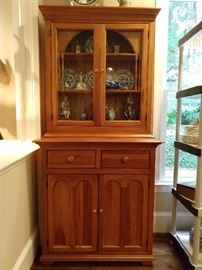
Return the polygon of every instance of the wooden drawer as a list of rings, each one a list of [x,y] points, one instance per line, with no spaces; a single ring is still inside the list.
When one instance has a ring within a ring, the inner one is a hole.
[[[48,151],[48,168],[95,168],[95,151],[69,151],[51,150],[53,151]]]
[[[117,150],[113,151],[103,151],[102,154],[102,167],[109,168],[125,168],[144,169],[148,169],[150,166],[150,158],[149,151],[144,150],[126,151],[120,151]]]

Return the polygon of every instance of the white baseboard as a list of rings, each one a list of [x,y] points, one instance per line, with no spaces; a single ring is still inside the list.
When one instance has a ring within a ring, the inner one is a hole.
[[[171,231],[172,227],[172,213],[170,212],[155,212],[154,215],[154,225],[153,229],[155,233],[168,233]],[[185,212],[179,212],[177,215],[177,225],[179,230],[188,230],[191,228],[193,221],[193,216],[189,214],[191,213]]]
[[[12,269],[13,270],[30,270],[32,264],[36,256],[37,238],[37,231],[36,228],[30,237],[21,253]]]

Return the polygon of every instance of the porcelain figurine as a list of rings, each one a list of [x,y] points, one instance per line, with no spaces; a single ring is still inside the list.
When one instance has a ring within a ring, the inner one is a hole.
[[[120,8],[121,7],[127,7],[131,6],[131,0],[118,0]]]
[[[114,120],[116,115],[116,113],[113,107],[111,107],[108,112],[108,119],[110,120]]]
[[[84,80],[84,76],[82,72],[80,72],[79,77],[79,83],[78,81],[77,87],[78,89],[82,89],[86,88],[86,85],[84,81],[82,80]]]
[[[134,100],[130,97],[128,97],[126,101],[127,103],[127,108],[124,112],[124,115],[127,120],[131,120],[135,119],[135,113],[134,104]]]
[[[71,114],[70,108],[71,110],[70,104],[67,98],[67,96],[64,96],[64,97],[61,103],[61,113],[60,113],[62,117],[66,120],[68,120],[70,117],[70,112]]]

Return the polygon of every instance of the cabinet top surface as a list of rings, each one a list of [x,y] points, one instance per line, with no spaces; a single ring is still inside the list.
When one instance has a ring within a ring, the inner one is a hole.
[[[160,9],[156,8],[130,7],[131,8],[125,7],[82,7],[74,6],[76,7],[68,6],[52,6],[40,5],[39,8],[45,19],[45,20],[58,21],[66,21],[66,22],[74,20],[83,21],[87,21],[91,22],[93,21],[97,23],[102,23],[106,21],[113,21],[116,19],[120,21],[130,22],[131,21],[154,21],[156,17],[160,10]]]
[[[90,137],[89,136],[83,137],[74,137],[76,136],[68,137],[64,137],[60,136],[59,138],[55,136],[56,137],[44,137],[37,140],[35,141],[38,143],[47,143],[52,143],[56,142],[69,143],[104,143],[109,144],[107,143],[114,144],[112,143],[120,144],[118,143],[131,144],[129,143],[136,144],[153,144],[158,145],[162,143],[162,141],[158,140],[153,137],[132,137],[122,138],[124,137],[117,138],[117,136],[115,137]]]

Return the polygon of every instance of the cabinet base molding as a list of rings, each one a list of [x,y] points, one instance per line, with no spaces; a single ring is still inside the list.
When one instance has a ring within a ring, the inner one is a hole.
[[[94,254],[96,255],[90,254],[85,254],[81,255],[54,255],[54,262],[76,261],[103,261],[101,262],[106,261],[117,262],[121,262],[128,261],[128,262],[132,261],[136,262],[140,262],[144,265],[148,265],[152,263],[154,259],[154,256],[152,255],[131,255],[131,256],[127,254],[128,255],[118,254],[113,255],[107,254]],[[52,255],[42,255],[40,258],[40,262],[41,262],[46,265],[50,263],[50,266],[53,262],[53,258]]]

